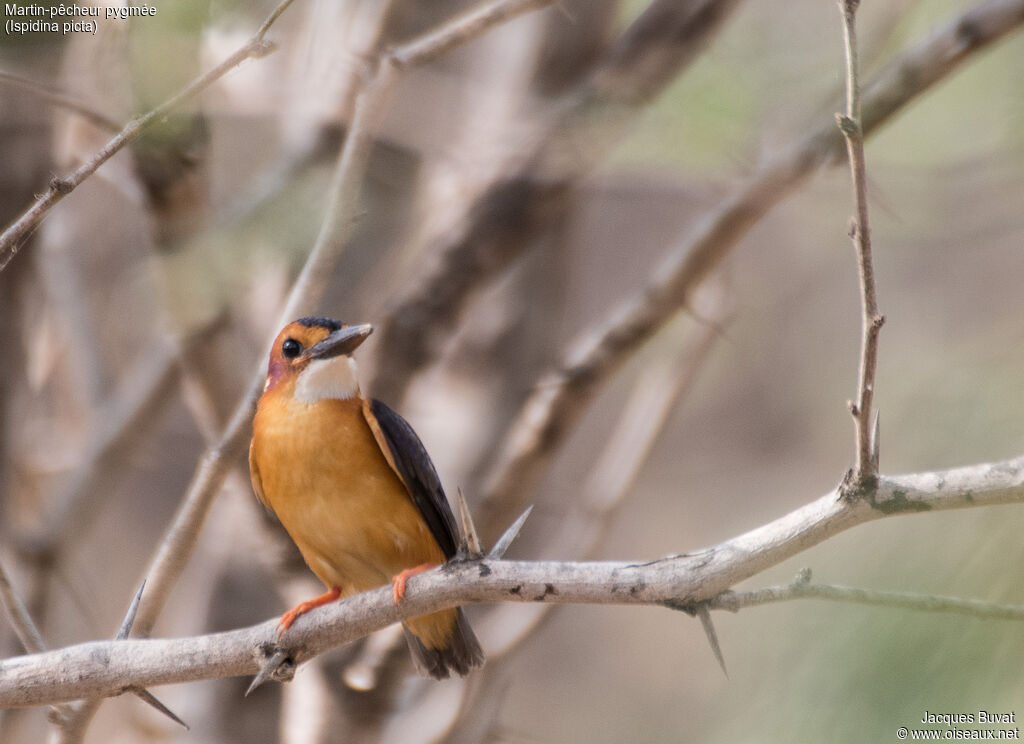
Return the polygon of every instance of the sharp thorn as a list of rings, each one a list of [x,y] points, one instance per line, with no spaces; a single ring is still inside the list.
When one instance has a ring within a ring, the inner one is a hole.
[[[267,681],[273,678],[277,674],[278,670],[289,658],[289,652],[282,650],[277,650],[265,663],[246,691],[244,696],[247,696]]]
[[[483,557],[478,535],[467,504],[460,487],[456,492],[456,501],[461,523],[462,541],[459,547],[459,552],[464,554],[468,559],[475,560]]]
[[[124,618],[115,636],[115,640],[125,640],[129,635],[131,631],[141,599],[146,582],[144,578],[138,588],[131,602]]]
[[[879,435],[880,427],[880,413],[877,408],[873,418],[871,448],[871,459],[873,471],[876,475],[879,471],[880,449],[880,439]]]
[[[494,545],[487,557],[492,560],[497,560],[502,558],[519,534],[525,522],[532,511],[533,506],[531,505],[515,520]]]
[[[700,620],[714,655],[727,679],[728,675],[724,659],[715,629],[710,616],[707,603],[703,602],[697,608],[696,613]]]
[[[185,722],[165,705],[151,693],[147,690],[142,688],[133,688],[132,693],[170,719],[179,724],[187,730],[190,728]]]

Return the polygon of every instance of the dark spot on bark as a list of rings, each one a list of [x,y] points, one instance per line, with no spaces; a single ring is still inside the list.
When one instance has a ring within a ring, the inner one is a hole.
[[[534,601],[543,601],[550,596],[556,595],[558,593],[554,586],[550,583],[546,583],[543,593],[538,595],[533,598]]]
[[[969,20],[965,19],[958,24],[955,31],[956,40],[968,49],[975,47],[982,41],[983,37],[982,31],[976,24]]]
[[[489,566],[485,563],[482,562],[478,564],[479,577],[484,577],[489,576],[492,572]]]
[[[108,666],[110,662],[110,655],[108,650],[103,647],[97,647],[90,651],[90,660],[95,663],[104,667]]]
[[[933,508],[929,504],[918,501],[912,501],[907,499],[907,492],[901,489],[895,489],[891,498],[884,501],[877,501],[871,498],[871,506],[885,514],[892,514],[904,512],[910,512],[929,511]]]
[[[510,588],[509,593],[514,595],[518,595],[520,594],[522,589],[522,585],[516,585],[511,590]]]

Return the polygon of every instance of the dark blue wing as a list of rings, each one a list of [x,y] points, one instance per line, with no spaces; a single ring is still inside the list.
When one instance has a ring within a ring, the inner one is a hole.
[[[383,403],[375,399],[370,401],[370,411],[384,437],[391,458],[394,462],[394,468],[405,484],[414,502],[446,557],[451,559],[456,553],[458,531],[454,517],[434,466],[420,439],[409,424],[398,414]]]

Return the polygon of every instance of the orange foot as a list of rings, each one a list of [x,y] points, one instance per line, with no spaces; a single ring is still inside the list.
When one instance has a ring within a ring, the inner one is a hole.
[[[434,563],[425,563],[418,566],[403,570],[393,578],[393,591],[394,603],[397,605],[404,596],[406,581],[410,578],[414,576],[438,566],[440,564]]]
[[[305,601],[297,605],[282,616],[278,626],[278,631],[279,635],[289,628],[296,618],[316,608],[332,602],[336,600],[340,597],[341,591],[339,587],[333,587],[327,592],[311,600]]]

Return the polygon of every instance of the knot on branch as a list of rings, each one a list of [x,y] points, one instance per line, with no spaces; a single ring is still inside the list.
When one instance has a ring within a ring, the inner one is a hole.
[[[860,0],[839,0],[840,7],[845,17],[852,20],[858,9],[860,4]]]
[[[248,57],[255,59],[260,59],[274,52],[277,48],[277,43],[263,38],[251,40],[248,49]]]
[[[860,123],[853,118],[845,114],[837,113],[835,116],[839,128],[845,137],[850,138],[860,137],[862,133]]]
[[[61,177],[53,177],[49,183],[49,188],[53,191],[59,194],[64,195],[70,194],[75,187],[69,179]]]
[[[849,468],[846,472],[837,490],[841,500],[852,501],[867,498],[873,505],[878,486],[878,475],[873,472],[855,472],[853,468]]]

